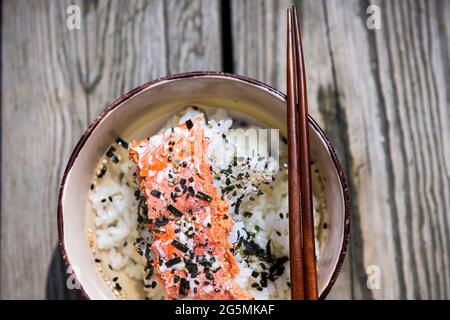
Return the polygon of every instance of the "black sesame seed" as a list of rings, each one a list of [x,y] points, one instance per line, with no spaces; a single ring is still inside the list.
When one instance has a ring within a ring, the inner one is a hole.
[[[252,271],[251,275],[253,276],[251,277],[257,278],[259,275],[259,273],[255,271]]]
[[[153,281],[151,284],[151,288],[153,289],[157,286],[157,282]]]
[[[96,263],[100,263],[101,261],[101,259],[96,258],[95,261]]]
[[[214,291],[218,293],[218,292],[222,291],[218,288],[215,288]]]
[[[327,223],[323,223],[323,229],[327,229],[328,225]]]
[[[90,190],[93,190],[94,188],[94,184],[91,184],[90,186]]]
[[[122,288],[119,283],[116,283],[115,285],[115,289],[119,290],[118,291],[122,290]]]
[[[210,273],[205,273],[205,277],[209,280],[213,281],[214,280],[214,276]]]

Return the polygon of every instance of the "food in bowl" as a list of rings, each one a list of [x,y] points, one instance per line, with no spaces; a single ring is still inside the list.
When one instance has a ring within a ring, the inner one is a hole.
[[[238,157],[237,152],[245,147],[245,141],[233,138],[234,129],[262,128],[228,116],[222,108],[211,112],[204,112],[208,108],[189,107],[173,117],[156,135],[130,143],[120,138],[108,148],[98,165],[97,171],[92,180],[89,196],[89,204],[95,217],[95,228],[89,231],[89,243],[95,253],[96,262],[111,289],[120,298],[166,299],[290,299],[288,223],[287,146],[284,138],[277,138],[278,153],[269,157]],[[326,223],[321,212],[326,209],[323,197],[316,187],[314,197],[317,257],[320,257],[320,243],[326,236]]]

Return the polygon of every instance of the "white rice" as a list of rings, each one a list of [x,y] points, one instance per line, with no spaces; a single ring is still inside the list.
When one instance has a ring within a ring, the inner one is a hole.
[[[289,256],[288,227],[288,193],[286,157],[287,145],[280,140],[280,153],[273,157],[262,159],[255,157],[238,161],[238,166],[234,165],[236,154],[224,152],[224,140],[227,147],[242,148],[239,140],[232,139],[233,120],[221,108],[206,121],[202,112],[189,108],[180,115],[173,117],[164,130],[195,117],[202,117],[205,136],[209,141],[208,154],[215,177],[214,181],[218,191],[230,205],[229,216],[235,221],[229,239],[231,243],[245,243],[234,253],[241,272],[235,279],[238,285],[258,299],[290,299],[289,274],[289,261],[284,262],[278,270],[281,274],[264,281],[269,273],[269,267],[275,262],[261,259],[254,255],[249,255],[245,244],[252,243],[266,250],[268,241],[274,260]],[[114,271],[121,271],[144,288],[146,294],[141,298],[154,299],[164,298],[164,292],[153,278],[144,279],[145,259],[138,253],[134,244],[139,237],[145,237],[145,226],[139,225],[138,219],[139,196],[134,195],[138,188],[133,175],[136,169],[128,157],[127,151],[119,145],[115,143],[113,153],[117,158],[115,164],[106,154],[99,164],[97,175],[94,176],[89,198],[95,217],[95,242],[97,247],[107,258],[105,264]],[[233,184],[233,179],[242,171],[244,166],[249,175],[240,182],[241,187],[226,191],[226,187]],[[317,202],[314,198],[316,228],[321,220],[316,206]],[[101,167],[107,167],[106,173],[101,178]]]

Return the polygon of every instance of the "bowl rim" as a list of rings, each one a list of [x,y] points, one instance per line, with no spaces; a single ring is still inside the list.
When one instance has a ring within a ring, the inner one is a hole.
[[[72,267],[65,247],[64,238],[64,229],[63,206],[62,201],[67,178],[81,150],[95,129],[110,112],[119,106],[124,102],[146,89],[161,83],[176,80],[191,78],[224,78],[230,80],[238,80],[269,91],[277,96],[284,101],[287,101],[287,96],[279,90],[269,85],[262,82],[243,75],[216,71],[194,71],[174,74],[159,78],[145,83],[133,89],[119,97],[105,108],[90,124],[84,132],[72,152],[70,156],[64,171],[59,188],[57,203],[57,226],[58,230],[59,246],[66,268]],[[343,265],[347,251],[349,240],[351,213],[351,209],[349,191],[343,169],[335,150],[327,136],[314,119],[308,114],[308,119],[309,123],[325,143],[331,157],[341,185],[344,204],[344,227],[341,248],[336,266],[328,283],[318,299],[322,300],[326,298],[336,281],[339,275]],[[90,300],[89,296],[81,283],[77,278],[75,273],[72,273],[73,278],[79,286],[75,288],[80,298]]]

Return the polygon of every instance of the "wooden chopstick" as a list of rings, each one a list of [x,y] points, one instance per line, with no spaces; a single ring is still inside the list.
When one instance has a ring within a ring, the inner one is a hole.
[[[289,169],[288,174],[289,196],[289,231],[290,253],[291,296],[291,300],[304,300],[304,294],[303,255],[300,204],[300,193],[299,156],[299,149],[297,135],[296,95],[295,62],[295,55],[293,43],[292,16],[292,10],[288,8],[288,19],[287,58],[287,103],[288,125],[288,151]]]
[[[308,115],[306,81],[303,52],[301,40],[297,8],[293,5],[293,9],[288,9],[288,50],[287,55],[288,127],[289,149],[289,191],[290,229],[291,279],[291,293],[292,299],[301,299],[314,300],[318,299],[314,227],[312,200],[309,135],[308,128]],[[303,268],[298,266],[299,261],[303,261]],[[303,287],[303,295],[299,292]],[[298,278],[303,275],[303,280]],[[298,209],[301,208],[301,215]]]
[[[310,164],[310,145],[308,125],[308,110],[306,80],[303,49],[302,45],[297,8],[293,6],[294,37],[295,43],[297,78],[297,90],[298,116],[300,148],[300,171],[302,224],[304,265],[305,291],[305,298],[308,300],[317,300],[318,296],[315,246],[314,223],[312,199],[311,169]]]

